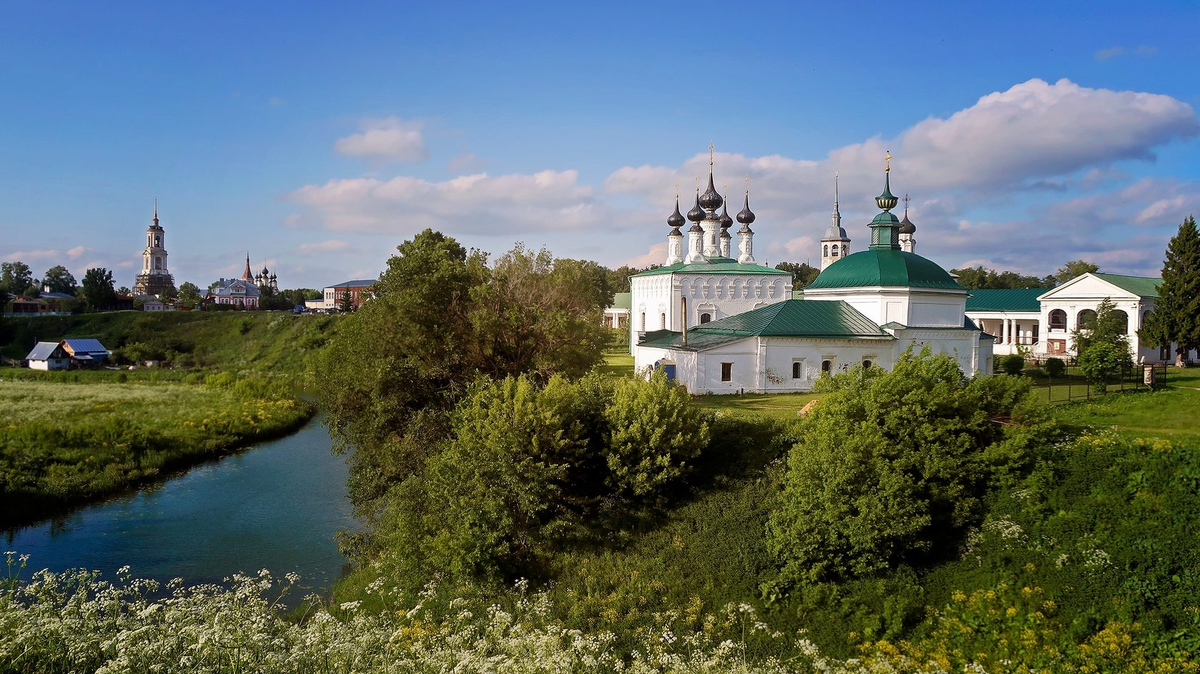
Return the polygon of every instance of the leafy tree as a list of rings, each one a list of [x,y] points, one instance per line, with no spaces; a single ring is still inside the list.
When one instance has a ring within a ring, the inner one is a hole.
[[[1044,412],[1029,398],[1029,382],[1023,378],[977,377],[968,381],[950,356],[930,356],[927,348],[920,355],[904,354],[892,371],[868,378],[849,373],[834,375],[840,384],[801,423],[799,441],[790,452],[781,491],[773,503],[767,530],[769,547],[780,563],[782,583],[808,583],[870,575],[898,564],[927,562],[953,552],[965,531],[981,519],[988,490],[1032,462],[1031,452],[1042,441]]]
[[[608,274],[609,280],[609,285],[613,292],[628,292],[630,288],[629,277],[656,267],[659,265],[652,265],[646,268],[634,267],[627,265],[623,265],[614,270],[609,270]]]
[[[958,277],[958,283],[964,287],[974,289],[1036,288],[1050,286],[1044,280],[1034,276],[1026,276],[1010,271],[997,272],[981,266],[976,267],[950,270]]]
[[[131,289],[125,286],[120,286],[122,287],[117,288],[116,292],[118,295],[129,296],[133,295]]]
[[[1054,275],[1055,280],[1060,285],[1086,273],[1093,273],[1099,271],[1098,265],[1082,260],[1068,261],[1064,266],[1059,268]]]
[[[183,282],[178,289],[178,299],[179,303],[185,306],[193,307],[198,305],[202,299],[199,288],[194,283],[188,282]]]
[[[1016,354],[1011,354],[1000,359],[1000,365],[1005,374],[1012,375],[1019,375],[1025,367],[1025,358]]]
[[[1128,331],[1128,316],[1122,311],[1118,310],[1110,298],[1106,297],[1098,304],[1094,314],[1085,315],[1072,334],[1077,353],[1081,355],[1091,346],[1098,343],[1106,343],[1129,354]]]
[[[1107,389],[1107,380],[1117,376],[1133,364],[1127,349],[1108,342],[1094,342],[1082,351],[1078,359],[1080,370],[1093,386],[1097,392],[1104,393]]]
[[[1162,271],[1162,282],[1159,287],[1159,297],[1154,308],[1145,321],[1138,335],[1150,345],[1161,347],[1176,345],[1176,365],[1182,365],[1185,356],[1190,350],[1200,348],[1200,235],[1194,217],[1189,216],[1181,225],[1177,233],[1169,242]]]
[[[111,271],[105,268],[96,267],[86,271],[82,284],[82,297],[89,311],[98,311],[109,308],[113,305],[116,299],[116,293],[113,286],[113,280]]]
[[[777,269],[787,271],[792,275],[793,285],[793,289],[800,289],[812,283],[820,273],[820,269],[805,263],[781,262],[774,267]]]
[[[349,313],[354,311],[354,305],[352,293],[349,289],[344,289],[338,296],[338,310],[344,313]]]
[[[1056,378],[1064,375],[1066,371],[1066,367],[1065,363],[1062,359],[1055,357],[1050,357],[1044,362],[1043,366],[1048,376]]]
[[[0,289],[14,295],[22,294],[31,284],[33,280],[31,269],[25,263],[18,261],[0,263]]]
[[[74,294],[76,287],[76,280],[70,272],[62,265],[56,265],[45,272],[42,282],[51,292]]]

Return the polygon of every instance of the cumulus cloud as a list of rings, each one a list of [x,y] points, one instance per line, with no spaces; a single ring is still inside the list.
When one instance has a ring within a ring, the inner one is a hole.
[[[45,249],[41,250],[16,251],[4,256],[4,261],[20,261],[29,264],[37,262],[56,261],[62,258],[64,254],[61,251],[52,249]]]
[[[359,178],[332,180],[322,185],[307,185],[288,195],[291,201],[311,209],[308,215],[290,219],[287,223],[295,227],[323,227],[337,231],[410,234],[428,227],[454,233],[510,234],[543,231],[571,231],[597,225],[606,220],[610,210],[595,200],[592,188],[579,184],[577,170],[545,171],[536,173],[493,176],[483,173],[459,176],[449,180],[437,182],[402,175],[391,179]]]
[[[77,259],[90,250],[90,248],[81,245],[72,248],[66,251],[66,255],[69,259],[73,260]]]
[[[622,264],[637,268],[641,268],[648,267],[652,265],[661,265],[666,258],[668,246],[665,241],[658,243],[652,244],[646,253],[626,259]]]
[[[424,161],[429,155],[422,132],[423,123],[418,120],[404,120],[398,117],[390,117],[381,119],[370,119],[363,122],[361,132],[338,139],[335,143],[334,149],[338,154],[361,157],[381,161],[412,162]]]

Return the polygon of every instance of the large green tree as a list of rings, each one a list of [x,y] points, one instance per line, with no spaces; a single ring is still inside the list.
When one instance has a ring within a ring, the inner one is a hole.
[[[1093,273],[1099,271],[1099,266],[1081,259],[1067,262],[1055,272],[1054,277],[1058,284],[1062,284],[1086,273]]]
[[[1009,271],[1000,272],[980,266],[951,270],[958,278],[958,283],[964,287],[972,289],[1001,289],[1046,287],[1045,279],[1034,276],[1028,276]]]
[[[16,295],[23,294],[33,281],[32,271],[28,265],[20,261],[13,261],[0,263],[0,290]]]
[[[116,294],[113,284],[113,279],[111,271],[105,268],[89,268],[84,275],[82,286],[82,298],[89,311],[100,311],[112,307],[116,299]]]
[[[798,443],[791,449],[781,491],[772,506],[768,527],[768,545],[780,563],[782,583],[811,583],[870,575],[898,564],[921,564],[953,553],[965,532],[982,518],[987,492],[1017,468],[1030,463],[1029,448],[1041,442],[1041,410],[1028,396],[1029,382],[1016,377],[978,377],[968,380],[949,356],[930,356],[927,352],[902,355],[892,371],[865,376],[859,368],[833,376],[832,392],[802,421]]]
[[[812,283],[820,273],[820,269],[812,266],[806,263],[780,262],[774,268],[792,273],[793,289],[800,289]]]
[[[1168,245],[1162,271],[1162,282],[1158,287],[1159,296],[1155,306],[1145,321],[1139,335],[1146,343],[1160,347],[1168,347],[1172,344],[1176,344],[1176,363],[1182,365],[1187,352],[1200,347],[1200,234],[1193,216],[1188,216]]]
[[[42,281],[43,285],[48,288],[50,292],[74,294],[76,290],[76,280],[70,272],[63,265],[56,265],[47,270],[44,275]]]
[[[579,291],[589,270],[577,264],[556,265],[547,252],[532,253],[518,246],[489,269],[485,253],[467,250],[452,238],[428,229],[399,246],[374,289],[374,298],[343,319],[318,365],[322,399],[338,449],[355,449],[351,461],[351,494],[362,515],[374,515],[379,498],[411,475],[422,474],[426,460],[449,431],[448,413],[480,374],[498,378],[531,370],[546,378],[555,373],[582,375],[599,360],[605,334],[601,322],[603,293]]]
[[[198,286],[191,282],[183,282],[178,289],[178,301],[182,306],[195,307],[200,303],[202,298]]]

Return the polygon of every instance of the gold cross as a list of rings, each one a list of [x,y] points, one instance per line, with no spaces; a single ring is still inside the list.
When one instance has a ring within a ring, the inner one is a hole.
[[[890,161],[891,157],[890,150],[887,150],[885,156],[885,172],[890,172]]]

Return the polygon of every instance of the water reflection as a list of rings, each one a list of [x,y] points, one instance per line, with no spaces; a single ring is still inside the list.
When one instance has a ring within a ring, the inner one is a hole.
[[[343,569],[345,560],[337,551],[334,533],[355,528],[346,489],[347,468],[342,457],[331,455],[329,434],[318,418],[293,435],[200,466],[162,483],[4,534],[5,549],[30,554],[29,569],[48,568],[52,570],[79,567],[101,570],[107,577],[128,563],[134,576],[162,580],[181,577],[188,583],[218,582],[236,572],[252,573],[266,567],[278,576],[293,571],[300,573],[303,592],[327,590]]]

